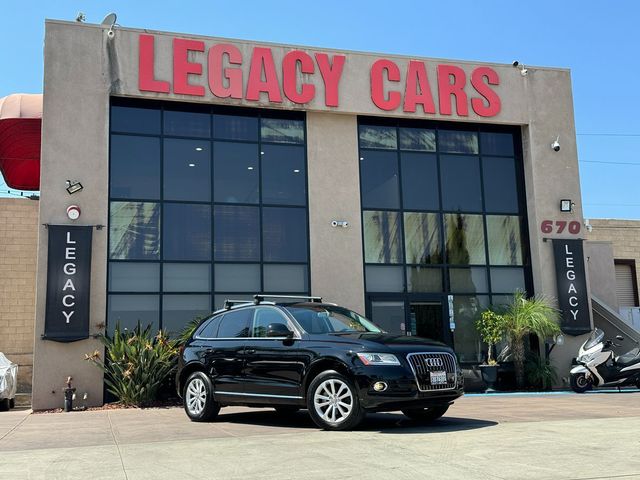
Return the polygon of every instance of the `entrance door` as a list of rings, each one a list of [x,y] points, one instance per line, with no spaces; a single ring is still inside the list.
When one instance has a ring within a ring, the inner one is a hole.
[[[439,295],[432,296],[428,295],[372,295],[367,298],[367,311],[369,318],[387,332],[397,335],[419,336],[451,344],[452,338],[445,316],[444,299]]]

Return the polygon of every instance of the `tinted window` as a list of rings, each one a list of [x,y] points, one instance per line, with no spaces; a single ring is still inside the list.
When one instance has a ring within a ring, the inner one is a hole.
[[[215,202],[234,203],[259,203],[259,163],[258,146],[254,144],[227,142],[214,142],[214,198]]]
[[[261,141],[266,142],[291,143],[304,143],[304,122],[301,120],[263,118],[261,126]]]
[[[266,337],[267,335],[268,325],[276,323],[280,323],[288,326],[287,320],[280,312],[273,308],[256,308],[254,316],[251,337]]]
[[[400,216],[398,212],[380,211],[363,211],[365,262],[370,263],[400,263],[402,260],[402,254]]]
[[[107,317],[108,333],[112,335],[118,325],[121,331],[135,329],[139,323],[142,328],[146,328],[150,324],[155,331],[159,328],[159,295],[109,295],[108,310]]]
[[[216,290],[222,292],[234,292],[261,291],[260,264],[226,264],[216,264],[214,268],[215,276],[215,282]]]
[[[214,206],[214,259],[218,261],[260,261],[259,207],[233,206]]]
[[[519,209],[518,200],[516,169],[514,158],[487,157],[482,158],[485,204],[485,208],[488,212],[501,213],[517,213]]]
[[[160,223],[160,204],[145,202],[111,202],[110,207],[109,236],[111,259],[148,260],[159,259]]]
[[[112,106],[111,111],[111,130],[115,132],[139,133],[148,134],[160,134],[160,110],[153,108],[142,108],[130,107]]]
[[[211,207],[207,205],[173,204],[165,203],[163,221],[163,258],[167,260],[209,260],[211,256]]]
[[[426,264],[441,263],[443,262],[440,228],[440,214],[431,213],[404,212],[404,227],[405,249],[406,263],[411,264]]]
[[[359,132],[360,148],[366,148],[397,149],[397,136],[395,127],[361,125],[359,128]]]
[[[158,292],[160,283],[159,278],[160,263],[134,262],[111,262],[109,266],[109,290],[116,292]]]
[[[440,152],[478,154],[478,138],[477,133],[473,132],[440,130],[439,132],[438,145]]]
[[[116,135],[112,135],[111,142],[110,195],[116,198],[155,199],[160,199],[160,142],[159,138]]]
[[[164,110],[164,135],[170,135],[196,137],[202,137],[207,138],[210,136],[211,122],[211,118],[208,113],[186,112]]]
[[[482,211],[482,202],[479,158],[472,156],[441,155],[440,162],[443,210],[452,211]]]
[[[436,138],[434,130],[430,130],[415,128],[400,128],[400,148],[404,150],[432,151],[436,151]]]
[[[222,315],[219,315],[207,321],[205,321],[194,336],[205,338],[216,338],[219,325]]]
[[[163,295],[163,329],[170,334],[174,336],[179,335],[189,323],[197,319],[200,319],[211,312],[211,299],[209,295]]]
[[[248,335],[250,323],[254,308],[245,308],[240,310],[234,311],[224,314],[218,330],[217,337],[220,338],[226,338],[247,337]]]
[[[304,147],[298,146],[270,145],[263,145],[261,153],[262,183],[262,202],[269,204],[306,205],[305,153]]]
[[[362,204],[363,208],[399,208],[398,164],[396,151],[390,152],[366,150],[361,152],[360,165]]]
[[[439,210],[439,195],[438,176],[437,157],[433,154],[409,153],[401,153],[401,160],[402,182],[403,207],[407,209],[432,210]]]
[[[483,217],[479,215],[445,214],[446,236],[446,251],[448,264],[484,264],[486,259],[485,250],[483,224]]]
[[[210,173],[210,145],[208,141],[172,139],[165,139],[163,156],[164,160],[164,200],[203,201],[210,201],[211,184]]]
[[[165,263],[163,266],[163,292],[211,292],[211,268],[210,264],[198,263]]]
[[[233,115],[225,115],[213,114],[214,138],[221,139],[237,140],[258,141],[258,118],[256,117]]]
[[[291,208],[272,207],[263,209],[263,260],[271,262],[307,262],[307,233],[306,212],[305,208]]]
[[[485,155],[499,155],[514,156],[514,139],[512,134],[508,133],[492,133],[484,132],[480,134],[481,152]]]

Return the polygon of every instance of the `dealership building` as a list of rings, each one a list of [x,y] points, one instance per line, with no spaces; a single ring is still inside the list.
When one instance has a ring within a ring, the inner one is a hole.
[[[555,346],[550,358],[564,378],[579,346],[596,321],[614,325],[611,312],[595,309],[596,290],[615,285],[614,264],[606,260],[593,272],[588,262],[611,255],[611,244],[583,244],[588,235],[582,211],[570,71],[563,69],[422,58],[265,43],[47,20],[44,55],[44,87],[39,166],[28,171],[40,192],[35,280],[32,402],[34,409],[61,407],[64,382],[69,375],[91,405],[103,402],[103,375],[84,356],[102,347],[97,335],[140,322],[175,333],[194,318],[220,308],[226,298],[249,299],[257,292],[276,295],[316,295],[365,314],[391,333],[432,337],[454,346],[471,385],[486,352],[473,325],[480,310],[508,303],[517,289],[552,298],[562,310],[563,345]],[[11,185],[9,162],[0,167]]]

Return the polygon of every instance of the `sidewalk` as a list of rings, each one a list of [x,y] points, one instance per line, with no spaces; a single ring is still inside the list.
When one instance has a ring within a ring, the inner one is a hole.
[[[89,478],[93,479],[198,478],[240,479],[317,478],[412,478],[573,478],[640,478],[640,456],[637,452],[640,427],[640,392],[615,394],[465,397],[456,403],[442,420],[427,426],[414,423],[398,413],[370,415],[361,428],[353,432],[326,432],[316,429],[305,411],[284,419],[271,409],[224,408],[216,423],[190,423],[181,408],[139,410],[135,409],[30,415],[28,409],[0,413],[0,478]],[[593,452],[598,452],[597,471],[593,459]]]

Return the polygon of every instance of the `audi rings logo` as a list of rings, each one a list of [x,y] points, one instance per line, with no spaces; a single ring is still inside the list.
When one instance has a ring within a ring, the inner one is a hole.
[[[441,358],[426,358],[425,361],[426,365],[430,367],[443,367],[443,362]]]

